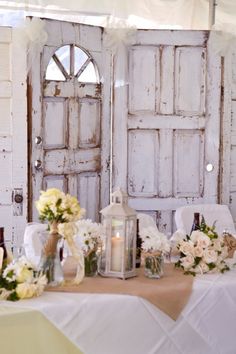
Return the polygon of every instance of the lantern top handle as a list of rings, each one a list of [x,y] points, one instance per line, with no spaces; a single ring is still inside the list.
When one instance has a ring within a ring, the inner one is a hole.
[[[124,190],[123,192],[119,186],[116,191],[111,194],[111,203],[114,204],[122,204],[120,205],[128,204],[128,196],[126,192],[125,194]]]

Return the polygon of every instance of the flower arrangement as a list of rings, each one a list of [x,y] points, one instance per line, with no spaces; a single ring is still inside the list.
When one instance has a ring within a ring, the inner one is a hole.
[[[228,250],[224,243],[224,239],[216,233],[214,225],[210,227],[203,222],[202,222],[200,226],[199,230],[192,232],[190,236],[186,235],[186,237],[177,244],[177,248],[180,253],[180,259],[175,263],[176,267],[179,267],[183,269],[185,274],[190,274],[194,275],[212,272],[224,272],[230,269],[229,268],[225,261],[228,255]]]
[[[61,284],[64,280],[63,272],[57,250],[58,246],[58,242],[61,238],[59,231],[59,224],[69,224],[67,228],[72,228],[72,224],[81,218],[85,211],[85,210],[81,208],[77,198],[63,192],[55,188],[51,188],[46,191],[41,191],[39,200],[35,204],[38,211],[40,220],[49,222],[49,229],[50,229],[48,238],[44,245],[41,269],[47,276],[50,285],[56,285]]]
[[[46,191],[41,191],[39,200],[35,204],[38,211],[40,220],[44,221],[46,220],[51,223],[52,222],[61,223],[77,221],[81,218],[85,211],[81,208],[77,198],[63,192],[55,188],[51,188]]]
[[[85,275],[88,276],[93,276],[97,274],[97,253],[98,249],[102,244],[105,237],[105,231],[102,225],[91,221],[89,218],[85,220],[80,220],[76,223],[78,230],[76,238],[77,243],[82,250],[84,255],[84,259]]]
[[[147,277],[152,278],[158,278],[162,277],[163,273],[163,254],[166,254],[170,252],[170,247],[169,242],[166,236],[162,233],[155,227],[148,227],[140,230],[140,235],[142,242],[141,248],[143,252],[144,256],[145,267],[144,272]]]
[[[140,236],[142,240],[142,250],[147,253],[159,253],[157,254],[165,253],[169,253],[170,251],[170,245],[168,240],[165,234],[161,233],[157,228],[153,227],[148,227],[140,230]]]
[[[78,229],[77,234],[77,239],[83,251],[85,256],[89,254],[89,253],[93,251],[97,251],[98,248],[102,243],[105,236],[105,232],[103,227],[101,224],[93,222],[89,219],[84,219],[86,220],[79,220],[76,224]]]
[[[0,299],[15,301],[20,299],[29,298],[41,295],[47,283],[47,279],[46,276],[39,272],[37,270],[25,257],[26,256],[22,256],[17,260],[12,262],[5,268],[3,272],[0,276]]]

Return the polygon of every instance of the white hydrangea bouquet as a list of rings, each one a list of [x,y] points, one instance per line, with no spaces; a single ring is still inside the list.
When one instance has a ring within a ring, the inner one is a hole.
[[[163,274],[163,261],[164,263],[163,255],[170,253],[170,245],[168,240],[165,234],[161,233],[156,227],[148,227],[140,230],[140,236],[142,241],[142,245],[141,247],[143,252],[145,264],[145,275],[150,278],[160,278]]]
[[[217,272],[224,272],[230,269],[229,268],[225,261],[228,255],[228,248],[225,246],[223,237],[219,236],[216,232],[214,226],[210,227],[203,222],[202,222],[199,230],[192,232],[190,236],[186,235],[186,237],[182,240],[177,243],[177,248],[180,252],[180,256],[179,260],[175,264],[175,266],[183,269],[185,274],[192,274],[192,275]]]
[[[15,301],[20,299],[29,298],[41,295],[47,283],[47,279],[46,276],[39,272],[37,270],[26,258],[25,256],[21,256],[19,259],[15,260],[8,265],[4,270],[0,278],[0,300],[8,300]]]

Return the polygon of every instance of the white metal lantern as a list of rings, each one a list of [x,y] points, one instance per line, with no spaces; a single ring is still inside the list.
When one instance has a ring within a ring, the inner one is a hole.
[[[99,268],[99,273],[104,276],[111,277],[115,277],[125,279],[131,277],[136,276],[136,218],[136,211],[128,206],[128,196],[120,188],[111,195],[111,204],[102,210],[101,209],[102,219],[102,223],[106,231],[106,241],[102,250]]]

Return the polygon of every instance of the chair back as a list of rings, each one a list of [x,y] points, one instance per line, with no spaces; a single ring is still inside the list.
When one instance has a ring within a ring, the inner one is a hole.
[[[24,243],[25,253],[27,258],[33,265],[38,266],[40,261],[44,242],[43,237],[46,236],[47,232],[47,224],[37,223],[32,222],[32,223],[27,224],[24,234]]]
[[[154,220],[150,215],[143,213],[139,213],[137,214],[137,218],[139,221],[139,228],[140,230],[144,228],[152,227],[157,228],[157,226]]]
[[[216,232],[220,235],[226,230],[231,233],[235,235],[235,228],[233,219],[229,209],[227,205],[213,204],[200,204],[198,205],[189,205],[177,208],[175,215],[175,221],[177,229],[181,229],[188,234],[190,234],[193,221],[194,213],[197,212],[204,216],[207,225],[212,226],[215,221],[215,228]]]

